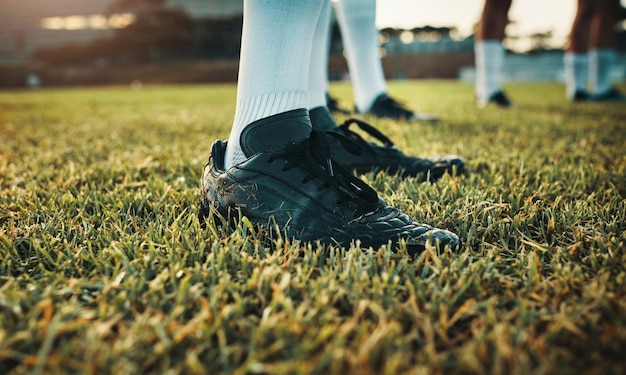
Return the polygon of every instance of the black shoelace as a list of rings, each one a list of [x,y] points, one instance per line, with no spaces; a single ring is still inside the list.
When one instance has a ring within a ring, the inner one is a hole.
[[[380,151],[393,160],[394,166],[387,164],[380,164],[380,167],[384,169],[396,170],[399,168],[410,168],[413,170],[425,170],[432,167],[433,163],[426,159],[407,157],[397,148],[391,140],[377,129],[363,121],[354,118],[350,118],[333,130],[327,131],[331,133],[335,132],[341,134],[349,139],[361,148],[365,152],[380,157]],[[359,128],[370,136],[382,143],[382,146],[366,141],[358,134],[348,129],[351,124],[356,124]]]
[[[330,147],[326,138],[326,133],[340,140],[346,149],[357,154],[361,149],[346,137],[338,133],[313,129],[308,140],[296,144],[281,151],[272,154],[269,161],[280,159],[288,161],[283,167],[284,171],[298,166],[308,173],[302,182],[305,183],[313,179],[318,179],[323,182],[323,186],[335,190],[343,200],[357,201],[360,206],[367,209],[374,208],[379,200],[377,194],[372,188],[336,162],[331,158]]]
[[[355,124],[362,130],[369,135],[381,142],[384,146],[389,147],[393,147],[394,145],[392,141],[380,131],[374,127],[370,125],[365,122],[355,118],[350,118],[338,127],[338,129],[330,132],[341,132],[346,133],[351,140],[359,144],[363,148],[371,148],[371,145],[365,141],[357,134],[349,129],[351,124]]]

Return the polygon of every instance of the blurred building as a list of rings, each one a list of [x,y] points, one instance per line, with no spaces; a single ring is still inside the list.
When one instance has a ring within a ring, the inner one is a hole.
[[[0,62],[22,61],[26,59],[37,49],[54,47],[70,43],[86,43],[95,39],[110,36],[118,29],[125,28],[134,22],[135,18],[130,5],[126,11],[121,7],[115,7],[116,4],[130,4],[134,2],[127,0],[0,0]],[[168,8],[178,8],[184,10],[190,17],[218,19],[242,15],[243,0],[162,0],[163,5]],[[144,4],[160,2],[143,0]],[[141,4],[142,0],[136,0],[135,4]]]
[[[157,79],[161,82],[167,77],[168,82],[211,82],[236,80],[241,33],[243,0],[0,0],[0,86],[22,85],[26,76],[39,75],[45,84],[96,84],[122,82],[139,78],[147,82]],[[460,78],[467,81],[474,81],[474,67],[473,36],[461,36],[454,27],[439,27],[423,26],[408,30],[389,28],[382,29],[380,33],[381,56],[386,77],[390,79],[441,78]],[[543,41],[548,34],[531,35],[532,53],[519,54],[507,52],[504,76],[507,81],[563,80],[562,50],[546,50]],[[346,79],[349,75],[338,26],[335,22],[332,29],[329,75],[332,80]],[[618,36],[619,46],[613,76],[615,80],[623,80],[626,75],[626,31],[622,30]],[[182,62],[188,64],[184,70],[174,66],[175,73],[165,74],[167,62]],[[123,64],[124,70],[118,69]]]

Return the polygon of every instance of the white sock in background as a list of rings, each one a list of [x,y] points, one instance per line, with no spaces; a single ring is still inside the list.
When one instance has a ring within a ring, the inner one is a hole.
[[[564,74],[566,89],[566,96],[569,100],[573,100],[576,92],[586,92],[588,69],[588,63],[587,54],[570,52],[566,52],[564,55]]]
[[[379,32],[375,24],[376,10],[376,0],[338,0],[333,2],[340,27],[350,75],[353,87],[355,105],[360,112],[365,112],[369,110],[377,96],[388,91],[382,66],[379,49]]]
[[[242,162],[246,159],[239,142],[241,134],[245,126],[257,120],[294,109],[307,107],[307,91],[312,40],[318,17],[324,0],[316,1],[308,0],[272,1],[244,0],[244,17],[237,89],[237,101],[234,121],[227,145],[225,164],[227,168]]]
[[[329,88],[328,83],[328,65],[331,31],[330,27],[331,5],[329,0],[324,2],[317,24],[313,40],[308,81],[308,89],[307,108],[311,109],[322,106],[326,106],[326,94]]]
[[[475,88],[476,98],[479,104],[486,104],[490,97],[497,92],[501,90],[501,78],[504,61],[504,49],[501,40],[484,40],[475,42],[475,52],[476,79]]]
[[[589,81],[592,95],[595,95],[607,92],[611,89],[611,79],[610,74],[614,59],[615,53],[613,49],[602,49],[596,49],[588,51],[589,65]]]

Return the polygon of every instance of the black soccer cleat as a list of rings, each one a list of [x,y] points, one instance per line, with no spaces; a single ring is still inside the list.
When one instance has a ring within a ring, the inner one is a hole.
[[[589,101],[590,97],[589,93],[583,90],[576,90],[573,96],[570,100],[573,102],[585,102]]]
[[[502,108],[508,108],[512,106],[512,101],[508,97],[503,91],[499,90],[490,96],[487,101],[484,102],[479,100],[477,104],[479,108],[483,108],[490,104],[494,104]]]
[[[440,121],[437,117],[427,114],[413,112],[396,100],[392,98],[385,93],[383,93],[377,97],[369,110],[363,113],[365,114],[382,119],[390,119],[398,121],[411,121],[434,122]]]
[[[408,156],[395,146],[391,140],[371,125],[357,119],[347,119],[342,125],[338,126],[331,114],[323,107],[318,107],[310,110],[311,120],[315,128],[332,129],[332,132],[338,133],[347,138],[357,145],[358,152],[351,152],[339,139],[333,138],[329,139],[333,159],[346,168],[356,173],[363,173],[384,171],[389,174],[405,177],[415,177],[423,181],[427,180],[434,181],[442,177],[445,173],[454,174],[461,174],[465,172],[465,163],[462,157],[454,155],[429,159]],[[357,125],[360,129],[380,142],[381,144],[366,141],[358,134],[348,129],[351,124]]]
[[[590,95],[588,100],[591,102],[603,102],[626,103],[626,97],[615,88],[610,88],[610,89],[600,93]]]
[[[446,246],[454,249],[460,241],[454,233],[417,223],[399,210],[390,206],[370,187],[347,170],[330,158],[330,150],[324,130],[312,130],[306,109],[299,109],[259,120],[247,126],[245,134],[241,139],[241,145],[247,160],[227,170],[223,168],[226,142],[218,140],[213,143],[210,157],[202,176],[199,203],[199,216],[202,223],[213,214],[220,218],[216,223],[226,222],[231,226],[239,217],[246,216],[250,222],[267,230],[272,234],[300,240],[304,242],[347,247],[359,241],[362,248],[378,248],[389,243],[394,248],[398,248],[401,242],[406,243],[406,250],[413,255],[419,253],[429,244],[442,248]],[[307,134],[306,139],[299,139],[302,134]]]

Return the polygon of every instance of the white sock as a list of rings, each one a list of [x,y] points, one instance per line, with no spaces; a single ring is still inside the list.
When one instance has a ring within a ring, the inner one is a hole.
[[[564,53],[564,70],[566,90],[566,97],[573,101],[576,91],[586,91],[587,75],[588,63],[587,54],[569,52]]]
[[[328,82],[328,65],[331,31],[330,26],[331,6],[330,1],[324,1],[318,21],[313,39],[309,71],[307,108],[311,109],[322,106],[326,106],[326,96],[329,87]]]
[[[376,0],[339,0],[333,2],[341,30],[346,53],[348,66],[353,86],[355,105],[360,112],[365,112],[369,110],[378,95],[388,92],[379,51],[379,32],[375,25],[376,9]]]
[[[611,79],[610,74],[615,54],[615,50],[611,49],[602,48],[588,51],[589,65],[589,79],[592,95],[603,93],[611,89]]]
[[[504,61],[504,49],[501,40],[483,40],[475,42],[475,55],[476,77],[475,89],[476,97],[479,103],[486,103],[491,96],[501,89],[501,78]]]
[[[234,121],[227,145],[225,162],[226,169],[247,159],[240,147],[240,135],[245,126],[257,120],[297,108],[307,108],[307,90],[310,58],[313,35],[323,1],[299,0],[284,1],[280,0],[245,0],[238,82],[237,87],[237,101]]]

